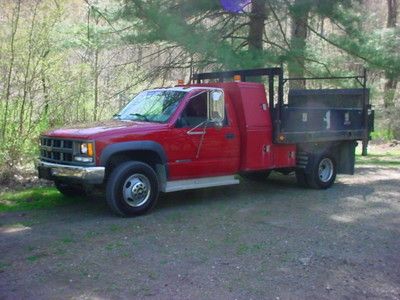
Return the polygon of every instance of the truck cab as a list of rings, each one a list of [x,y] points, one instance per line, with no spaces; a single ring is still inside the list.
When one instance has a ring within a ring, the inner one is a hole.
[[[81,195],[92,186],[103,188],[109,208],[118,215],[131,216],[146,213],[155,206],[160,192],[169,192],[190,189],[239,184],[238,174],[251,178],[265,178],[272,169],[288,173],[294,171],[301,185],[320,189],[331,187],[338,172],[354,173],[354,154],[355,142],[360,136],[349,136],[348,132],[335,138],[324,139],[324,133],[308,140],[292,141],[297,136],[292,123],[286,127],[292,131],[287,133],[282,130],[285,119],[277,123],[277,117],[287,116],[296,119],[298,114],[309,113],[309,108],[290,109],[267,98],[265,84],[254,82],[232,81],[224,82],[223,77],[232,75],[232,73],[213,73],[196,75],[191,84],[167,88],[147,90],[140,93],[109,121],[80,125],[48,131],[41,136],[40,158],[38,164],[39,177],[54,181],[58,190],[65,195]],[[218,81],[201,82],[204,78],[212,79],[215,74],[219,74]],[[276,69],[262,69],[270,75],[275,76]],[[273,97],[273,85],[269,85],[269,97]],[[237,71],[245,78],[247,72]]]

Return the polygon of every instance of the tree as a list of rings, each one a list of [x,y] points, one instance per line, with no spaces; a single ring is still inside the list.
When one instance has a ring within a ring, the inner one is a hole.
[[[6,135],[8,119],[9,110],[9,106],[11,91],[11,84],[13,73],[15,58],[15,40],[19,22],[21,6],[21,0],[18,0],[13,11],[11,23],[10,49],[10,54],[8,70],[6,79],[5,88],[4,87],[5,93],[4,97],[5,101],[5,106],[4,110],[2,126],[1,131],[1,135],[2,139],[5,139]]]
[[[265,0],[254,0],[252,3],[251,12],[249,16],[249,32],[247,37],[248,47],[249,52],[251,52],[253,56],[259,56],[262,52],[263,48],[263,36],[265,32],[265,21],[267,17],[266,12],[266,4]],[[264,67],[261,64],[260,67]]]
[[[289,73],[289,77],[294,78],[300,78],[304,77],[305,69],[306,48],[308,27],[308,20],[311,7],[310,1],[299,0],[295,0],[294,4],[290,8],[292,19],[290,48],[293,54],[290,58],[288,66]],[[294,80],[290,82],[292,88],[305,88],[306,83],[305,80]]]
[[[394,105],[394,98],[398,80],[396,75],[386,71],[386,82],[384,88],[384,107],[390,110]],[[397,26],[398,4],[398,0],[387,0],[387,20],[386,27],[391,30],[396,30]],[[399,51],[399,49],[390,49],[394,51]]]

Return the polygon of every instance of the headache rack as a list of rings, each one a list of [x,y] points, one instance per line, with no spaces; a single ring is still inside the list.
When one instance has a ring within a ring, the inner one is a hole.
[[[362,75],[352,76],[284,78],[282,67],[271,68],[253,69],[193,74],[191,79],[193,83],[203,83],[208,80],[223,82],[227,80],[232,81],[235,75],[240,75],[242,82],[250,81],[254,78],[267,77],[268,89],[268,100],[274,128],[274,142],[280,144],[320,142],[343,140],[363,140],[363,155],[366,155],[368,142],[370,138],[370,133],[373,129],[374,114],[369,103],[369,89],[367,89],[367,78],[365,68]],[[286,82],[293,80],[299,81],[316,80],[342,80],[344,79],[355,80],[362,87],[358,89],[295,89],[289,90],[287,104],[284,103],[284,86]],[[277,93],[274,92],[277,87]]]

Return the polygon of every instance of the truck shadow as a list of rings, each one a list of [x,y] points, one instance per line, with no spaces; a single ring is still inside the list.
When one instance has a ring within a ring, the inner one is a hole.
[[[365,199],[369,195],[375,191],[374,187],[370,185],[361,183],[353,184],[348,183],[340,177],[333,187],[327,190],[315,190],[301,187],[297,185],[295,177],[291,175],[284,175],[277,173],[273,173],[269,178],[264,181],[253,181],[241,178],[241,183],[238,185],[217,187],[176,192],[165,194],[162,195],[155,210],[173,209],[171,208],[190,206],[200,206],[217,202],[222,205],[223,204],[229,205],[229,202],[242,202],[246,203],[253,200],[266,202],[270,201],[295,202],[307,199],[312,203],[317,199],[325,199],[331,201],[338,201],[346,197],[361,196]],[[371,172],[371,168],[363,167],[356,176],[363,176]],[[394,185],[398,184],[397,180],[387,179],[380,182],[381,184]]]

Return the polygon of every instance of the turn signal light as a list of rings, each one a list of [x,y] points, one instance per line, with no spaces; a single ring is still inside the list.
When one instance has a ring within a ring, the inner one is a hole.
[[[184,80],[183,79],[179,79],[178,81],[178,85],[184,85]]]
[[[93,155],[93,145],[92,143],[88,143],[87,146],[87,155],[90,157],[94,156]]]

